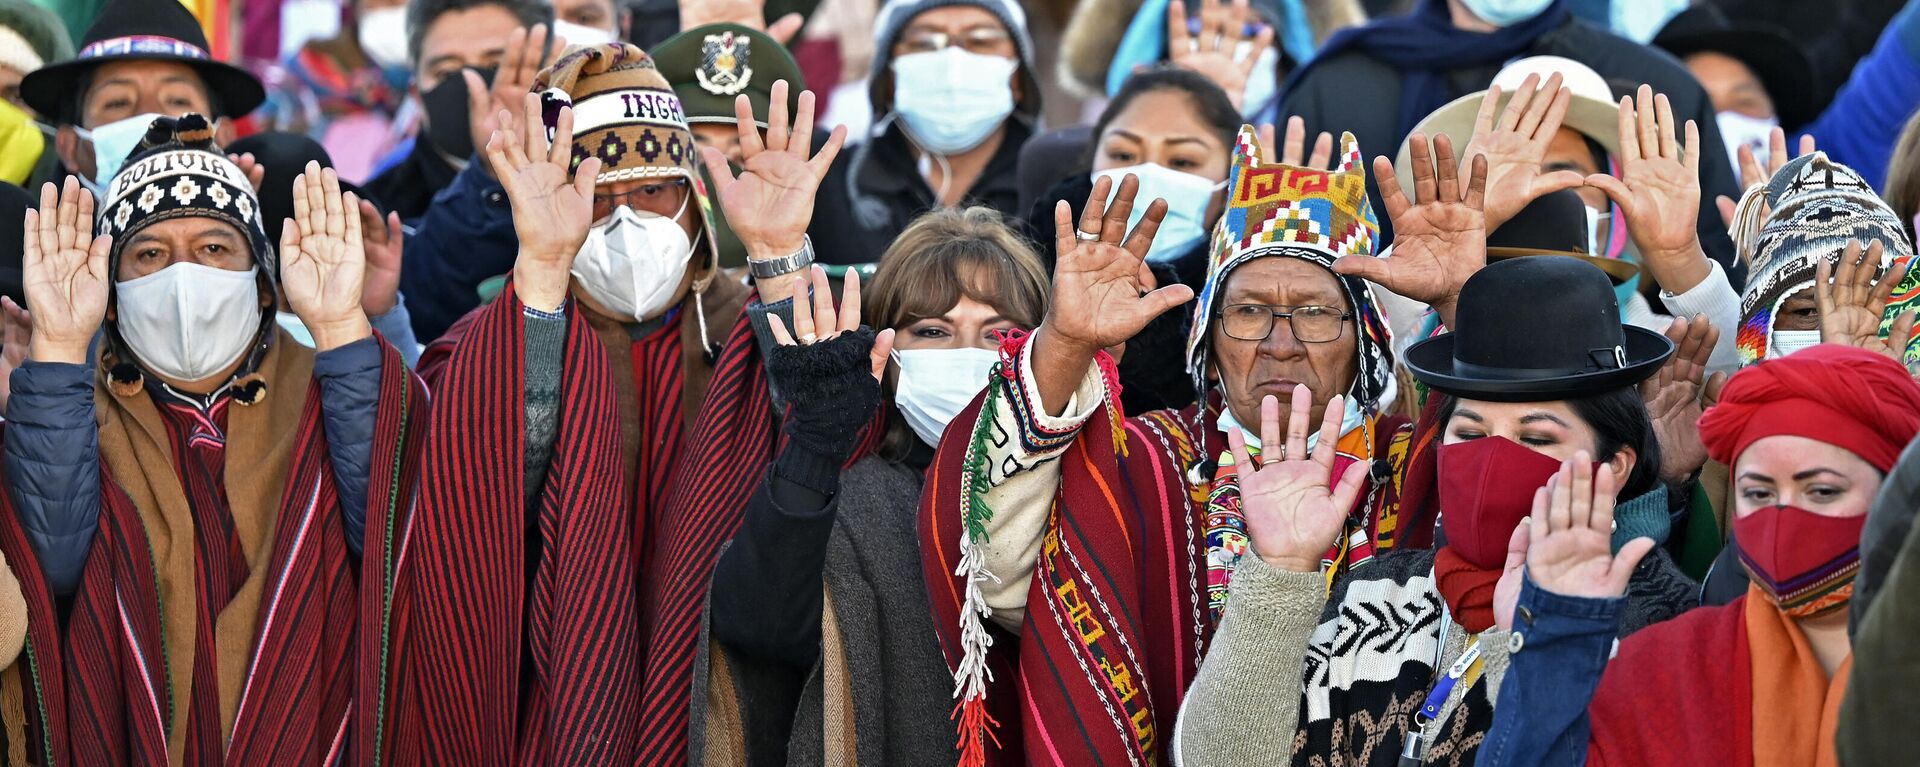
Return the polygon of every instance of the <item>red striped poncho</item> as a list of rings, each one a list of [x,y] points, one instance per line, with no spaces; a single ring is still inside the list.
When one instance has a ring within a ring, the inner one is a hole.
[[[1215,627],[1207,606],[1206,484],[1192,485],[1186,472],[1203,451],[1216,457],[1226,447],[1216,428],[1196,441],[1195,406],[1125,419],[1108,399],[1076,433],[1058,461],[1061,475],[1038,561],[1028,585],[1026,619],[1017,638],[983,618],[969,620],[966,540],[975,514],[984,507],[984,471],[974,460],[985,454],[981,439],[1028,439],[993,429],[948,428],[928,477],[920,506],[923,569],[944,654],[956,674],[957,763],[966,767],[989,764],[1074,765],[1170,764],[1171,726]],[[1374,430],[1374,454],[1391,460],[1394,479],[1362,510],[1367,539],[1376,550],[1415,544],[1426,536],[1401,516],[1404,468],[1423,440],[1384,417]],[[1021,384],[1003,371],[953,423],[970,426],[992,418],[987,408],[1027,408]],[[1019,347],[1003,348],[1001,371],[1010,370]],[[985,673],[969,688],[969,663],[983,663]]]
[[[350,555],[321,419],[320,387],[311,385],[312,353],[295,345],[282,331],[259,371],[268,383],[264,399],[231,412],[226,484],[235,517],[272,525],[252,581],[219,616],[176,596],[183,592],[170,583],[208,564],[205,552],[179,544],[193,539],[194,515],[185,509],[173,463],[153,449],[165,436],[145,392],[112,395],[103,376],[95,399],[102,414],[102,509],[83,575],[64,627],[31,545],[12,508],[10,492],[0,492],[0,546],[19,577],[29,608],[26,701],[31,758],[40,765],[375,765],[392,744],[394,720],[387,706],[395,680],[388,642],[402,564],[420,443],[424,440],[425,391],[394,349],[382,342],[381,396],[375,417],[363,553],[357,564]],[[210,659],[234,653],[245,673],[238,679],[215,678]],[[205,726],[230,706],[234,719],[226,732]],[[196,685],[221,688],[220,695],[196,694]],[[250,502],[271,497],[267,509]],[[185,648],[167,637],[188,637]]]
[[[678,408],[684,381],[679,332],[658,333],[635,343],[631,360],[612,360],[579,311],[568,312],[559,432],[539,507],[542,550],[533,583],[525,579],[523,307],[508,289],[429,348],[437,406],[423,487],[416,609],[410,625],[408,715],[420,728],[417,758],[453,764],[684,764],[696,642],[711,566],[773,454],[776,432],[763,369],[747,316],[740,312],[717,357],[696,424],[688,430]],[[639,407],[638,487],[627,487],[620,440],[622,409]],[[633,364],[638,402],[621,402],[611,381],[611,364]],[[530,657],[534,674],[520,674],[522,652]]]

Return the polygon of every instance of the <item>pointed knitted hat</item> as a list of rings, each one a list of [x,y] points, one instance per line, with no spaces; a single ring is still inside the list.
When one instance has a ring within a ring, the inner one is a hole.
[[[1331,271],[1334,261],[1343,256],[1374,256],[1380,226],[1368,199],[1362,155],[1352,134],[1342,134],[1339,165],[1333,172],[1280,164],[1262,164],[1257,136],[1252,126],[1241,127],[1227,178],[1225,208],[1213,231],[1207,279],[1199,295],[1188,345],[1189,372],[1204,393],[1210,334],[1229,275],[1240,266],[1261,256],[1299,258]],[[1367,408],[1378,408],[1390,388],[1393,374],[1390,337],[1369,286],[1359,278],[1336,276],[1354,312],[1358,336],[1359,374],[1352,393]]]

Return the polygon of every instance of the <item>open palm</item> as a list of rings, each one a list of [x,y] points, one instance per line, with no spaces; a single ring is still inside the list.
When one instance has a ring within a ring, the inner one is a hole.
[[[1396,235],[1390,257],[1344,256],[1334,264],[1337,272],[1367,279],[1405,297],[1432,305],[1451,326],[1451,309],[1465,280],[1485,265],[1486,219],[1483,212],[1487,166],[1484,155],[1473,158],[1466,186],[1461,185],[1449,138],[1443,134],[1433,141],[1431,151],[1426,136],[1416,133],[1410,139],[1416,198],[1409,202],[1385,156],[1375,158],[1375,174]]]
[[[1635,98],[1622,97],[1617,121],[1620,135],[1620,178],[1598,173],[1587,177],[1586,184],[1600,189],[1620,207],[1639,252],[1653,270],[1664,272],[1662,260],[1677,258],[1691,259],[1699,248],[1696,218],[1701,199],[1699,176],[1700,137],[1697,126],[1690,121],[1686,124],[1684,149],[1677,139],[1676,121],[1667,97],[1642,84]]]
[[[1203,0],[1199,16],[1190,28],[1184,0],[1171,0],[1167,12],[1168,59],[1176,66],[1196,72],[1221,87],[1236,107],[1244,107],[1245,87],[1262,55],[1272,42],[1274,31],[1269,25],[1257,24],[1258,16],[1246,0]],[[1251,47],[1241,56],[1239,49],[1245,34],[1253,26],[1257,26],[1250,41]]]
[[[573,115],[571,107],[562,107],[553,138],[549,141],[543,121],[540,95],[525,94],[519,118],[504,110],[497,117],[503,128],[493,134],[486,146],[486,155],[510,200],[522,258],[531,257],[566,270],[584,241],[593,219],[593,188],[600,164],[599,158],[584,159],[578,168],[571,171]]]
[[[318,335],[324,329],[351,326],[366,322],[361,303],[366,259],[357,197],[340,191],[337,175],[332,169],[322,169],[317,162],[309,162],[304,172],[293,183],[294,217],[284,223],[280,244],[281,278],[288,305],[303,322]]]
[[[1337,395],[1326,406],[1319,439],[1309,453],[1306,441],[1313,395],[1305,385],[1295,386],[1285,440],[1281,442],[1277,399],[1269,394],[1261,403],[1261,455],[1256,466],[1238,428],[1229,431],[1229,446],[1234,456],[1243,512],[1255,552],[1274,566],[1297,572],[1317,572],[1322,556],[1337,538],[1363,484],[1366,472],[1350,469],[1335,486],[1331,480],[1341,416],[1344,409]]]
[[[735,108],[742,167],[737,177],[729,168],[722,153],[710,147],[702,150],[702,158],[729,225],[752,257],[779,258],[799,249],[812,218],[817,190],[845,140],[845,127],[836,127],[820,151],[808,157],[815,114],[815,96],[809,91],[802,92],[790,127],[787,112],[789,84],[783,79],[773,84],[764,140],[756,125],[748,98],[743,94],[737,98]]]
[[[1056,258],[1052,302],[1045,323],[1063,338],[1092,351],[1115,346],[1129,340],[1158,315],[1191,299],[1193,291],[1185,285],[1175,284],[1150,290],[1155,284],[1144,258],[1166,212],[1166,202],[1156,199],[1130,234],[1125,229],[1139,186],[1138,178],[1128,173],[1109,206],[1107,199],[1114,189],[1110,177],[1097,180],[1078,224],[1072,223],[1069,205],[1064,199],[1056,204]]]
[[[108,235],[94,236],[94,199],[71,175],[60,192],[51,182],[42,186],[39,209],[26,211],[24,222],[23,257],[23,289],[34,314],[34,326],[28,356],[38,361],[84,362],[86,349],[104,319],[111,279],[107,269],[111,240]]]
[[[1541,86],[1536,75],[1529,75],[1512,95],[1504,111],[1499,111],[1500,87],[1490,87],[1479,106],[1473,134],[1463,152],[1465,158],[1487,157],[1485,214],[1487,230],[1497,229],[1537,198],[1553,192],[1582,186],[1585,177],[1572,171],[1541,172],[1546,149],[1560,127],[1572,98],[1570,92],[1561,86],[1561,74],[1555,73]]]
[[[1877,240],[1863,250],[1859,241],[1849,241],[1836,265],[1823,258],[1816,266],[1815,298],[1820,317],[1820,336],[1823,343],[1841,344],[1871,351],[1904,363],[1901,347],[1889,339],[1911,339],[1915,318],[1911,312],[1896,318],[1886,336],[1880,335],[1880,326],[1893,291],[1904,275],[1900,269],[1890,268],[1875,280],[1884,259],[1884,246]]]
[[[1624,594],[1633,569],[1653,547],[1653,539],[1641,537],[1626,543],[1616,555],[1611,546],[1617,484],[1611,465],[1603,464],[1595,471],[1590,454],[1579,450],[1535,496],[1530,527],[1530,542],[1527,548],[1527,577],[1538,587],[1558,595],[1591,598],[1616,597]]]

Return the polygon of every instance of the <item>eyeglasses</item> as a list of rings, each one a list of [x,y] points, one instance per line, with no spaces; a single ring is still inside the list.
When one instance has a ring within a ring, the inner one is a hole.
[[[1224,307],[1217,316],[1221,319],[1223,331],[1231,338],[1249,341],[1262,341],[1270,336],[1276,318],[1287,318],[1291,333],[1296,339],[1306,343],[1325,343],[1339,339],[1343,333],[1346,322],[1354,316],[1335,307],[1312,305],[1293,307],[1289,310],[1258,304],[1235,304]]]
[[[988,26],[970,28],[959,35],[953,35],[943,31],[921,29],[908,31],[897,43],[898,55],[939,51],[950,46],[959,46],[975,54],[991,55],[1004,53],[1012,44],[1012,38],[1004,29]]]
[[[596,223],[605,221],[619,206],[624,205],[637,212],[643,211],[669,217],[676,216],[686,199],[690,185],[685,178],[674,178],[640,185],[623,192],[596,191],[593,200],[593,215]]]

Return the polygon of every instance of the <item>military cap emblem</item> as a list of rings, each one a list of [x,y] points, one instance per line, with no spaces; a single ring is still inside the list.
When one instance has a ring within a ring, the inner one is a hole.
[[[701,88],[718,95],[734,95],[746,89],[751,81],[752,71],[750,64],[750,40],[744,36],[737,35],[730,31],[703,37],[702,62],[694,73]]]

